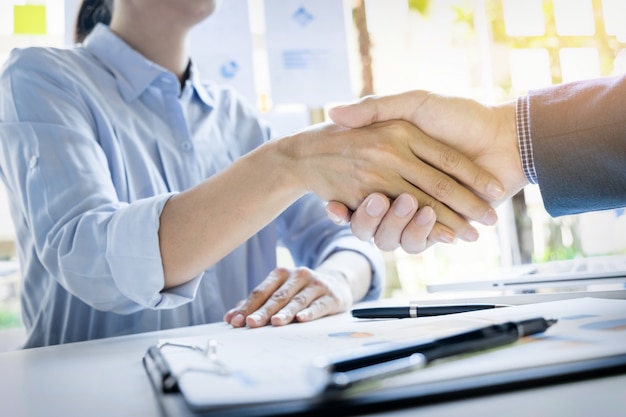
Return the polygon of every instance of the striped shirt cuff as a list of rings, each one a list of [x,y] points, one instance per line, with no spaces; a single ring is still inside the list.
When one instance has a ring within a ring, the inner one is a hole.
[[[530,184],[538,184],[534,162],[532,140],[530,131],[529,96],[523,96],[517,98],[516,105],[516,124],[518,136],[518,141],[523,171]]]

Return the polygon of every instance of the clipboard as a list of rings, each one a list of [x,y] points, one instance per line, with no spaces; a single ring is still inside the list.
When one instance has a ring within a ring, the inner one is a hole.
[[[334,415],[365,415],[378,412],[390,411],[410,407],[416,407],[448,401],[508,392],[522,389],[542,387],[567,382],[618,375],[626,372],[626,354],[587,360],[571,363],[550,365],[538,368],[490,374],[480,377],[467,378],[420,386],[408,386],[384,389],[341,397],[288,401],[200,411],[191,409],[178,391],[163,394],[157,385],[158,378],[155,374],[151,379],[163,416],[198,417],[222,416],[227,417],[261,417],[278,416],[309,417],[322,415],[326,413]],[[148,368],[152,365],[144,362]]]
[[[319,415],[323,412],[369,413],[395,407],[412,406],[522,388],[622,373],[626,371],[626,300],[579,299],[513,307],[496,312],[490,311],[463,313],[457,318],[407,319],[392,321],[371,321],[367,327],[373,328],[389,326],[394,331],[402,331],[402,327],[441,326],[443,321],[481,322],[524,317],[544,312],[548,315],[558,314],[567,325],[550,338],[535,338],[529,342],[436,364],[428,368],[376,381],[330,395],[318,395],[314,390],[311,395],[290,396],[270,401],[248,401],[242,397],[242,402],[219,406],[211,405],[203,407],[188,400],[188,396],[180,386],[163,385],[163,374],[153,356],[146,353],[143,361],[154,388],[155,394],[165,416],[209,416]],[[520,366],[501,367],[501,363],[517,363],[520,354],[529,353],[534,357],[537,353],[563,344],[583,346],[582,350],[562,351],[536,359],[532,367],[527,363]],[[331,332],[355,326],[348,318],[342,317],[335,321],[331,319],[322,325]],[[306,326],[293,325],[297,339],[309,333],[315,335],[320,326]],[[237,336],[254,341],[254,332],[245,330]],[[228,338],[228,331],[214,336],[221,339]],[[266,328],[266,332],[276,331],[281,328]],[[494,367],[483,367],[487,363],[493,363]],[[616,330],[602,332],[611,326]],[[290,332],[287,325],[282,332]],[[173,343],[181,341],[163,341]]]

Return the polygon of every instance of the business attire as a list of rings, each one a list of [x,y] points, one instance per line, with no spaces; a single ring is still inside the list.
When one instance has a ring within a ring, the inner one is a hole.
[[[532,183],[538,184],[546,210],[553,216],[626,207],[626,75],[567,83],[529,92],[527,96],[519,98],[517,102],[517,122],[523,166],[528,180]]]
[[[366,299],[375,299],[380,293],[385,270],[381,255],[373,244],[355,239],[348,226],[340,227],[328,220],[323,201],[309,193],[286,210],[278,218],[204,273],[182,286],[162,291],[164,280],[158,240],[159,218],[164,205],[172,195],[200,183],[271,138],[271,133],[255,110],[230,89],[201,81],[193,66],[183,88],[175,75],[141,56],[103,25],[98,25],[82,44],[72,49],[32,48],[13,51],[0,77],[0,176],[5,183],[15,224],[23,281],[22,296],[23,320],[28,332],[26,348],[220,321],[226,311],[243,298],[276,267],[276,246],[283,245],[289,249],[296,264],[314,268],[335,251],[348,250],[364,254],[370,261],[374,277]]]

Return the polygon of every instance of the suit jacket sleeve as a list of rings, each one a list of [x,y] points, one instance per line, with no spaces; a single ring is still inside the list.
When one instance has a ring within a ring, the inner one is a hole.
[[[568,214],[625,207],[626,203],[626,75],[564,84],[529,92],[530,127],[533,144],[533,157],[539,185],[546,210],[554,217]]]

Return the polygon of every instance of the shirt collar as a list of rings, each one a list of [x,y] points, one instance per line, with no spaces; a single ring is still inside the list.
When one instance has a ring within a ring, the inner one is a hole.
[[[209,107],[213,108],[215,100],[209,93],[207,88],[203,84],[200,77],[199,72],[193,62],[193,60],[190,60],[189,75],[189,80],[194,90],[202,102]]]
[[[149,60],[132,48],[110,30],[108,26],[98,23],[84,41],[83,46],[97,58],[111,71],[115,78],[121,95],[127,102],[137,99],[158,77],[165,77],[173,84],[178,84],[178,80],[171,72]],[[190,74],[189,79],[199,98],[208,106],[212,107],[214,100],[203,87],[197,70],[194,65],[190,65]]]

